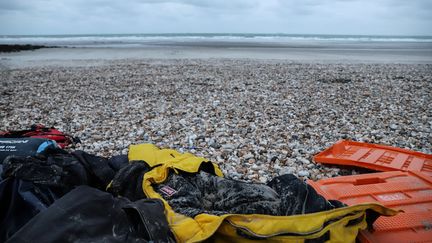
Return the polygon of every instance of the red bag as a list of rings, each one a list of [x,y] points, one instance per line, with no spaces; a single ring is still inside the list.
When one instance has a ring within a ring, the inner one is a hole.
[[[62,148],[64,148],[69,145],[78,143],[81,141],[77,138],[73,137],[58,130],[53,127],[49,128],[42,125],[32,125],[30,130],[9,131],[0,132],[0,137],[9,138],[19,138],[26,137],[39,138],[43,138],[53,140]]]

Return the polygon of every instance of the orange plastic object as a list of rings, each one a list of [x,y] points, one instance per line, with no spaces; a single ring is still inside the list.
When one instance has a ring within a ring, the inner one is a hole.
[[[373,226],[374,231],[364,230],[360,232],[359,237],[360,241],[369,243],[376,242],[432,242],[432,178],[420,172],[407,171],[409,172],[396,171],[392,172],[385,172],[338,177],[320,180],[316,182],[308,181],[308,183],[327,199],[337,199],[349,205],[370,202],[375,202],[394,209],[400,209],[404,211],[393,217],[379,217],[375,222]]]
[[[381,145],[342,140],[336,143],[331,147],[320,153],[314,156],[314,160],[319,163],[341,165],[355,166],[380,171],[420,171],[432,177],[432,155],[422,153],[405,149]]]

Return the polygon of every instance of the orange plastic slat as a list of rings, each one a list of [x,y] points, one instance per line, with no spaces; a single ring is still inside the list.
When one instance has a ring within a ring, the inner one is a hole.
[[[413,158],[410,164],[407,169],[408,170],[416,171],[420,171],[422,168],[423,167],[422,160],[418,158]]]
[[[315,156],[314,157],[314,161],[319,163],[340,165],[355,166],[380,171],[405,171],[409,170],[416,171],[420,171],[432,177],[432,155],[422,153],[405,149],[381,145],[342,140]]]
[[[387,151],[380,149],[375,149],[369,156],[361,160],[363,162],[367,162],[371,161],[374,162],[379,160],[379,158]]]
[[[357,150],[354,154],[349,157],[348,159],[357,161],[358,160],[368,153],[371,150],[367,148],[356,148]]]
[[[349,205],[370,202],[380,203],[388,207],[399,209],[405,211],[393,217],[380,217],[374,224],[374,231],[372,232],[365,230],[360,232],[359,237],[360,241],[369,243],[382,242],[424,242],[428,239],[432,241],[432,178],[420,172],[411,172],[394,171],[386,172],[338,177],[320,180],[316,182],[308,181],[319,193],[328,199],[334,199],[339,200]]]
[[[393,160],[390,164],[391,167],[396,169],[397,170],[401,169],[405,163],[409,156],[408,154],[398,154]]]

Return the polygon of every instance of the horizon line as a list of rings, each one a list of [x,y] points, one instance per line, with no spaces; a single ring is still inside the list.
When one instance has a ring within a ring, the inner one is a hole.
[[[137,32],[135,33],[96,33],[62,34],[0,34],[1,37],[10,36],[80,36],[103,35],[163,35],[275,35],[298,36],[351,36],[362,36],[367,37],[371,36],[382,37],[432,37],[432,35],[416,35],[394,34],[320,34],[310,33],[306,34],[298,33],[271,32],[146,32],[139,33]]]

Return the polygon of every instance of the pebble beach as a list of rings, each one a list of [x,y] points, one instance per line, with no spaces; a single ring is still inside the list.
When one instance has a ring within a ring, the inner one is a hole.
[[[170,148],[204,157],[218,164],[228,178],[265,183],[276,175],[289,173],[314,180],[359,172],[355,170],[342,169],[315,164],[312,157],[341,139],[347,139],[389,145],[432,154],[432,64],[361,64],[299,63],[279,60],[217,59],[145,59],[140,60],[117,60],[98,65],[65,66],[55,65],[0,69],[0,130],[24,129],[33,124],[52,126],[79,138],[82,142],[69,150],[78,149],[106,157],[128,153],[128,145],[140,143],[153,143],[162,148]]]

